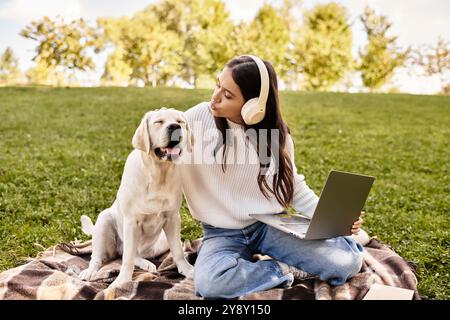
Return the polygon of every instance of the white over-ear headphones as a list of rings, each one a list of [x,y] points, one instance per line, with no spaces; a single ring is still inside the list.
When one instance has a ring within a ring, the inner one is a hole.
[[[258,67],[260,75],[261,81],[261,87],[259,97],[253,98],[247,101],[243,106],[241,112],[242,117],[244,121],[247,125],[252,125],[258,123],[263,120],[266,110],[266,105],[268,97],[269,91],[269,78],[268,71],[263,61],[259,58],[255,56],[251,55],[244,55],[252,58],[256,63]]]

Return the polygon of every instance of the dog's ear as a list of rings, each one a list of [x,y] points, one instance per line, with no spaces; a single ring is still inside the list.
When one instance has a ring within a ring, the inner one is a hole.
[[[190,154],[194,145],[194,136],[191,128],[186,118],[185,119],[186,122],[187,136],[188,134],[187,149]]]
[[[149,155],[152,148],[152,143],[150,133],[150,113],[147,113],[141,121],[140,125],[139,126],[136,130],[134,135],[132,139],[132,144],[134,148],[145,152]]]

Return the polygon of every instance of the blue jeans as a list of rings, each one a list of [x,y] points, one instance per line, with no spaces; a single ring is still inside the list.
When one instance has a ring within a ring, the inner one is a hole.
[[[323,240],[303,240],[292,236],[260,222],[257,222],[243,229],[221,229],[203,223],[204,237],[194,268],[194,282],[197,295],[210,298],[233,298],[254,292],[270,289],[278,286],[289,287],[294,281],[292,273],[284,274],[276,261],[283,262],[316,276],[332,285],[340,285],[345,283],[347,279],[358,273],[361,268],[363,247],[351,237],[340,237]],[[274,260],[264,260],[252,261],[253,253],[268,255]]]

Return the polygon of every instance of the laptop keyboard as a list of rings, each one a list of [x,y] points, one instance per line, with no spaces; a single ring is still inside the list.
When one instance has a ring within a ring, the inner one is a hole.
[[[307,232],[308,226],[310,224],[280,224],[283,226],[299,234],[304,234]]]
[[[295,225],[300,224],[304,224],[308,225],[310,223],[310,219],[305,218],[300,216],[292,216],[284,217],[280,216],[280,222],[287,225],[289,224],[293,224]]]

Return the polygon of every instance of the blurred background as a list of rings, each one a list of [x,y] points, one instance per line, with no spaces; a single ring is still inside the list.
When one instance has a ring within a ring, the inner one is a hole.
[[[325,1],[317,0],[274,0],[270,1],[250,0],[130,0],[125,2],[117,0],[0,0],[0,86],[27,86],[31,85],[52,86],[172,86],[186,88],[213,88],[215,77],[227,60],[237,55],[248,53],[256,54],[273,63],[279,76],[281,89],[350,92],[400,92],[422,94],[448,94],[450,90],[449,70],[450,28],[450,1],[444,0],[421,1],[357,0]]]

